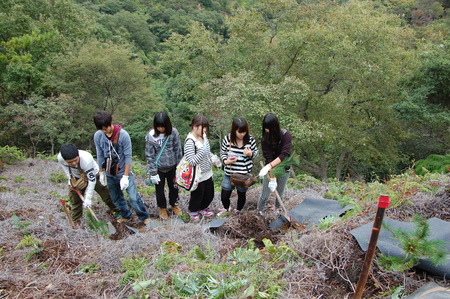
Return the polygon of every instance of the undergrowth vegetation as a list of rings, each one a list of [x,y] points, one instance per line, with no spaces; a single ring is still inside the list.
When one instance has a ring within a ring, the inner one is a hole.
[[[439,264],[442,253],[439,249],[440,243],[429,240],[428,218],[436,217],[449,222],[448,196],[450,189],[450,176],[431,172],[419,176],[410,169],[387,180],[370,182],[329,180],[323,181],[301,174],[291,178],[285,194],[285,205],[289,210],[301,203],[306,197],[333,199],[343,205],[352,207],[343,215],[332,215],[325,217],[316,225],[298,227],[289,231],[271,231],[267,237],[260,234],[265,228],[259,222],[267,225],[278,216],[270,215],[264,220],[254,211],[261,191],[257,183],[249,190],[245,211],[239,214],[231,213],[225,217],[226,223],[217,231],[206,227],[210,219],[202,220],[199,224],[181,220],[176,224],[162,220],[157,228],[139,227],[134,220],[126,225],[137,228],[138,232],[132,232],[116,221],[99,198],[94,198],[92,207],[101,222],[94,220],[88,212],[84,215],[81,228],[72,229],[59,201],[67,199],[67,183],[56,161],[35,159],[18,163],[3,172],[6,190],[0,192],[1,208],[0,228],[6,233],[0,240],[0,254],[4,283],[8,288],[8,294],[20,294],[31,278],[28,273],[38,273],[40,280],[36,284],[33,296],[43,295],[48,297],[139,298],[309,298],[350,298],[359,277],[364,253],[349,231],[373,221],[379,195],[389,195],[392,204],[386,212],[388,218],[403,221],[417,221],[417,229],[412,233],[393,231],[394,236],[407,248],[414,248],[405,259],[377,258],[373,264],[374,269],[366,290],[367,298],[388,298],[410,294],[420,287],[426,278],[415,273],[412,268],[419,258],[427,257]],[[138,163],[134,166],[137,185],[148,193],[141,193],[154,222],[158,222],[154,187],[145,186],[145,167]],[[107,234],[105,222],[111,222],[122,236],[115,239]],[[189,192],[180,192],[180,206],[184,213],[188,208]],[[210,208],[215,212],[220,206],[220,193],[216,193]],[[64,281],[73,281],[70,293],[66,287],[57,287]],[[54,289],[46,289],[50,282],[54,285]],[[417,212],[423,219],[413,217]],[[216,171],[215,176],[220,177],[220,172]],[[83,281],[82,287],[76,281]]]
[[[126,258],[122,260],[122,268],[126,270],[120,282],[133,281],[134,289],[140,298],[151,298],[156,288],[160,296],[168,298],[186,297],[207,298],[275,298],[282,295],[282,290],[285,283],[281,274],[287,271],[296,263],[302,263],[302,260],[296,252],[284,244],[274,245],[269,239],[264,240],[265,247],[261,249],[256,248],[254,242],[250,239],[246,248],[236,248],[221,260],[217,262],[217,254],[210,245],[203,249],[197,246],[185,253],[181,244],[171,241],[163,242],[160,253],[152,266],[156,271],[158,276],[167,279],[146,279],[143,275],[144,269],[149,260],[145,258]]]

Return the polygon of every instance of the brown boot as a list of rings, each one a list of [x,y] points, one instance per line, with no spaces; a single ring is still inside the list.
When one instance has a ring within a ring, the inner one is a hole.
[[[172,210],[174,214],[175,215],[177,216],[182,215],[182,211],[181,210],[178,206],[179,205],[176,205],[172,207]]]
[[[159,214],[160,218],[164,219],[162,220],[167,220],[169,218],[167,212],[166,208],[160,208],[159,210]]]

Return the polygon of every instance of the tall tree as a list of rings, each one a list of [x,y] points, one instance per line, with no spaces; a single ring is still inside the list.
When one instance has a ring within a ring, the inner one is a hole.
[[[228,20],[230,38],[225,40],[216,36],[201,26],[193,26],[188,36],[174,36],[170,41],[173,51],[164,54],[160,67],[177,81],[177,93],[194,105],[192,109],[197,112],[210,111],[212,104],[229,108],[229,112],[240,111],[242,117],[249,117],[254,120],[252,126],[259,127],[263,115],[267,112],[277,112],[284,125],[294,133],[294,148],[301,158],[300,168],[324,179],[331,176],[341,179],[346,175],[364,174],[372,169],[393,170],[401,156],[398,151],[398,141],[403,135],[390,106],[398,99],[396,85],[400,77],[412,70],[416,64],[414,37],[411,30],[402,26],[400,18],[385,13],[367,1],[352,1],[343,5],[334,5],[325,1],[305,1],[300,4],[292,0],[274,1],[262,2],[253,9],[241,10]],[[249,105],[251,112],[241,110],[239,105]],[[251,81],[246,81],[246,74],[251,74]]]

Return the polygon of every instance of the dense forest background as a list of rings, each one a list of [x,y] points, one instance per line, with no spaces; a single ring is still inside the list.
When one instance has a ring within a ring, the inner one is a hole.
[[[243,117],[248,120],[253,135],[260,140],[262,118],[268,111],[277,114],[283,126],[294,134],[294,151],[300,160],[297,169],[321,179],[350,177],[366,179],[383,178],[402,171],[431,154],[446,154],[450,147],[450,2],[446,0],[354,0],[348,1],[294,0],[198,0],[1,0],[0,8],[0,146],[16,146],[32,157],[41,154],[55,154],[62,143],[71,142],[84,149],[93,150],[92,137],[96,129],[91,118],[96,109],[104,109],[113,113],[114,122],[122,125],[132,136],[134,155],[144,159],[145,135],[151,126],[154,112],[166,110],[183,138],[189,130],[188,123],[194,114],[203,113],[211,122],[210,137],[217,151],[220,139],[228,132],[233,117]]]

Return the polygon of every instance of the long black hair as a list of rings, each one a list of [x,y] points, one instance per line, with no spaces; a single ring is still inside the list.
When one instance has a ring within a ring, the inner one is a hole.
[[[165,112],[159,112],[155,114],[153,122],[154,136],[155,137],[157,137],[162,133],[157,130],[157,127],[164,127],[165,129],[165,133],[164,131],[165,136],[168,136],[172,134],[172,125],[169,117],[167,113]]]
[[[269,144],[278,144],[281,140],[281,129],[280,124],[278,119],[275,115],[271,113],[267,113],[263,119],[262,124],[262,135]],[[266,129],[268,129],[268,132],[266,132]]]

